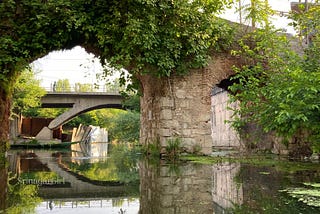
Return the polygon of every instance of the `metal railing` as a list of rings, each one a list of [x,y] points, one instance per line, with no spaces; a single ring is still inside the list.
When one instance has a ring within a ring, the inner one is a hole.
[[[90,92],[96,93],[94,92],[107,93],[119,93],[120,90],[121,92],[121,88],[116,86],[105,85],[89,84],[80,84],[76,83],[76,84],[64,86],[65,85],[59,85],[51,84],[51,86],[49,87],[42,87],[48,92],[55,92],[59,93],[59,92],[63,93],[74,92],[80,93],[85,92],[91,93]]]

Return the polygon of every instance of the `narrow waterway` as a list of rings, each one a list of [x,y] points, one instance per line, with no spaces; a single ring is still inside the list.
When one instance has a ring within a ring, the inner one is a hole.
[[[226,161],[222,159],[217,163],[204,164],[182,161],[172,163],[162,160],[148,160],[142,157],[138,151],[123,146],[114,148],[110,151],[107,144],[100,143],[88,145],[75,145],[69,150],[9,150],[7,164],[1,168],[0,181],[1,213],[106,213],[177,214],[200,213],[198,214],[216,213],[320,213],[320,170],[319,163],[305,162],[294,162],[283,159],[276,160],[263,158],[258,165],[257,160],[249,162]]]

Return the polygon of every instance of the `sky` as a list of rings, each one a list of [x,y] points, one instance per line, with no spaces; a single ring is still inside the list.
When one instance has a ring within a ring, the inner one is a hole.
[[[31,64],[32,68],[37,72],[36,77],[41,80],[41,86],[48,89],[52,86],[54,82],[60,79],[68,79],[71,85],[72,85],[78,82],[83,83],[88,83],[92,84],[97,83],[96,78],[96,74],[102,73],[103,69],[100,63],[98,58],[95,58],[93,54],[88,54],[81,46],[77,46],[70,50],[58,51],[51,52],[46,56],[35,61]],[[269,3],[274,10],[288,12],[290,9],[290,2],[296,2],[299,0],[269,0]],[[274,25],[278,28],[286,29],[288,33],[294,33],[293,29],[288,26],[289,21],[284,17],[277,16],[273,18]],[[239,22],[239,14],[236,13],[234,9],[230,9],[220,16],[223,18],[225,18],[235,22]],[[241,0],[244,6],[249,0]]]
[[[70,84],[81,83],[88,83],[92,84],[96,83],[96,74],[102,73],[103,69],[98,59],[92,54],[88,54],[81,46],[77,46],[70,50],[59,51],[55,51],[50,53],[44,57],[38,59],[31,64],[32,68],[35,70],[37,79],[41,79],[41,86],[48,88],[56,81],[60,79],[69,79]]]

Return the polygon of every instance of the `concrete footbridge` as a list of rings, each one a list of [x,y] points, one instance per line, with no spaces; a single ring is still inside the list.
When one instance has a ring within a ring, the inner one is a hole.
[[[52,130],[67,122],[78,115],[92,110],[104,108],[116,108],[121,109],[122,105],[123,97],[117,92],[111,92],[113,93],[105,92],[47,92],[47,94],[41,98],[41,107],[46,108],[69,108],[71,109],[60,115],[52,121],[48,126],[49,129]]]

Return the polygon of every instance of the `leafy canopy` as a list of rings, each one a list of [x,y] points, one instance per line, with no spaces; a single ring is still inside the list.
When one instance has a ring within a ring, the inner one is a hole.
[[[24,113],[30,108],[38,107],[40,104],[40,100],[42,96],[46,93],[44,89],[40,87],[40,81],[36,79],[35,78],[34,73],[33,71],[29,69],[25,69],[18,78],[14,86],[13,102],[12,107],[14,113]]]
[[[149,0],[125,0],[121,1],[115,0],[25,0],[21,1],[11,0],[4,0],[0,6],[0,86],[8,92],[12,90],[12,81],[22,68],[34,60],[54,50],[71,48],[77,45],[83,46],[87,51],[92,52],[100,57],[102,63],[110,62],[111,66],[125,67],[133,74],[151,73],[157,76],[169,76],[174,72],[184,74],[188,68],[204,65],[208,57],[207,52],[210,47],[221,48],[229,44],[230,28],[222,21],[215,16],[233,1],[229,0],[197,0],[191,1],[187,0],[171,1]]]
[[[250,34],[246,35],[240,43],[240,50],[234,52],[244,58],[247,63],[246,66],[236,68],[237,74],[234,78],[238,82],[229,88],[234,92],[232,97],[234,101],[239,101],[240,108],[234,109],[236,116],[232,124],[240,130],[245,123],[252,122],[258,124],[267,132],[273,131],[279,135],[287,138],[296,137],[301,142],[307,141],[312,143],[314,151],[319,152],[320,148],[319,140],[320,138],[320,126],[319,122],[320,114],[320,102],[319,98],[320,86],[320,46],[319,27],[320,7],[313,7],[308,11],[293,14],[295,27],[296,26],[303,30],[309,43],[301,53],[293,48],[292,43],[297,43],[297,39],[290,41],[287,36],[278,32],[272,28],[264,29],[256,29]]]

